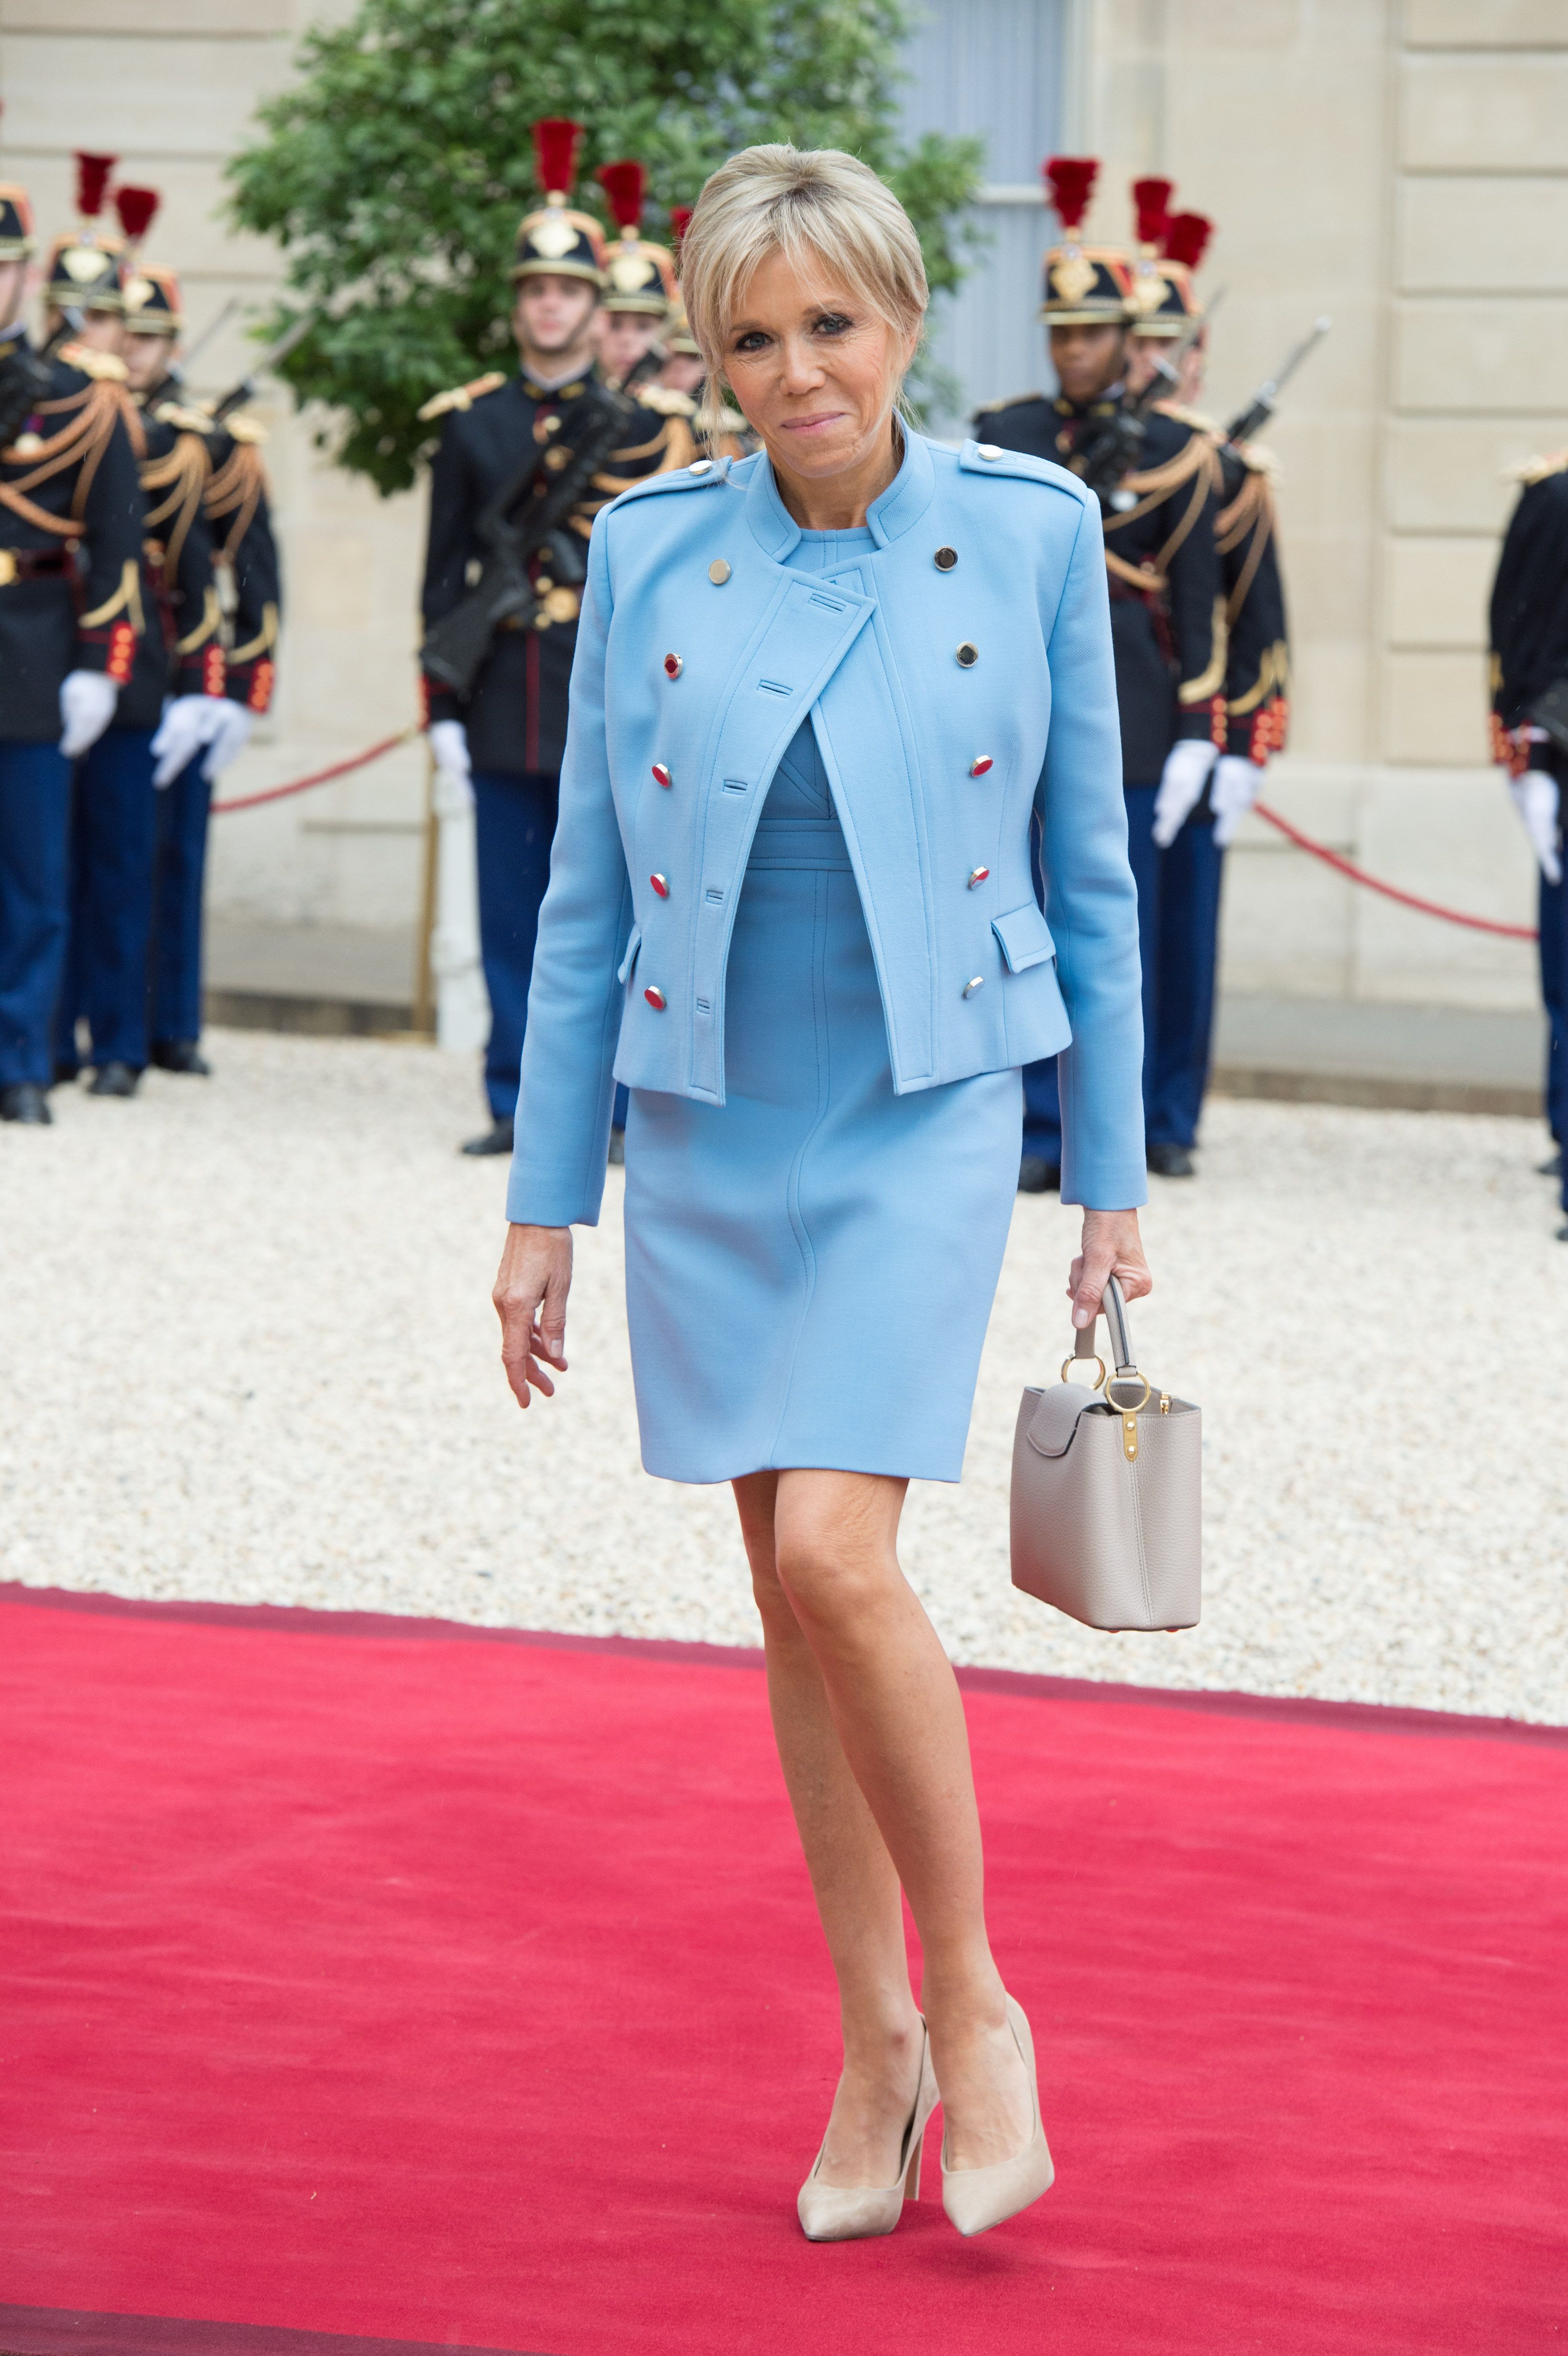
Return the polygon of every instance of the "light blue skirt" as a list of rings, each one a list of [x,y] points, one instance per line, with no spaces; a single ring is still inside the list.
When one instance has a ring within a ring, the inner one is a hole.
[[[1015,1202],[1021,1130],[1021,1080],[1014,1069],[896,1097],[892,1087],[882,1003],[856,884],[837,822],[771,824],[763,819],[744,882],[728,962],[725,1107],[634,1089],[626,1130],[625,1237],[628,1315],[644,1464],[656,1476],[713,1483],[764,1468],[816,1467],[955,1482],[960,1476],[978,1364]]]

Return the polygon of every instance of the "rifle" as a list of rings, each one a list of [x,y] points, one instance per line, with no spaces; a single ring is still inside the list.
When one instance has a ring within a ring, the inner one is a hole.
[[[530,626],[543,605],[528,577],[528,563],[548,544],[551,578],[560,588],[579,588],[586,576],[585,554],[577,537],[563,527],[632,414],[632,402],[621,392],[597,382],[573,406],[574,447],[567,448],[559,440],[534,444],[521,466],[489,498],[475,521],[475,534],[487,550],[478,581],[464,599],[428,628],[421,651],[421,666],[426,675],[466,698],[503,623]],[[534,489],[542,467],[552,476],[549,487],[532,499],[525,521],[512,521],[512,512]]]
[[[187,372],[201,352],[240,305],[237,296],[229,300],[178,361],[171,361],[156,383],[148,390],[144,397],[148,409],[167,391],[183,392],[187,382]]]
[[[1243,443],[1256,434],[1274,412],[1281,388],[1330,329],[1332,320],[1326,316],[1318,318],[1308,334],[1289,354],[1274,377],[1264,380],[1247,406],[1239,412],[1224,431],[1230,443]]]
[[[8,343],[12,348],[0,361],[0,451],[8,449],[28,417],[49,392],[51,365],[64,345],[83,329],[83,317],[75,306],[61,307],[62,325],[40,352],[33,348],[20,321],[0,336],[0,348]]]
[[[261,357],[244,377],[214,405],[209,412],[214,425],[220,424],[234,412],[255,396],[258,378],[287,357],[314,327],[320,314],[313,310],[302,315]]]

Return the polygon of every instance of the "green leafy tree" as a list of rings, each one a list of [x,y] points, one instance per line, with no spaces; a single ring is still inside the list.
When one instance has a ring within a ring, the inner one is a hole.
[[[598,163],[635,155],[649,169],[648,234],[657,236],[666,207],[693,201],[706,176],[737,148],[768,139],[849,149],[883,176],[903,198],[919,230],[933,290],[957,284],[966,233],[959,215],[977,179],[980,143],[930,134],[905,149],[897,137],[898,48],[911,17],[903,0],[363,0],[348,23],[306,35],[298,80],[259,110],[265,135],[230,162],[232,219],[284,249],[289,287],[325,315],[282,367],[299,401],[329,404],[337,420],[322,436],[340,463],[390,492],[411,484],[427,435],[416,411],[435,391],[510,358],[508,263],[517,219],[537,199],[529,125],[540,115],[571,115],[588,126],[576,203],[602,209],[591,175]]]

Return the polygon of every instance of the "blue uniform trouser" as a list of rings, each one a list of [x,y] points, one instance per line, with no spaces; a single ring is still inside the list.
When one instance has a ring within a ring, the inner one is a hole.
[[[559,777],[552,774],[518,775],[478,770],[474,772],[481,951],[491,1010],[491,1028],[485,1060],[486,1094],[494,1119],[510,1120],[515,1114],[539,909],[549,880],[549,859],[558,809]]]
[[[202,920],[205,861],[211,785],[203,773],[205,748],[157,795],[152,952],[149,995],[151,1037],[155,1045],[197,1041],[202,1027]]]
[[[1145,1039],[1143,1078],[1147,1138],[1150,1143],[1193,1144],[1208,1076],[1211,1041],[1223,852],[1214,844],[1212,822],[1205,817],[1190,816],[1168,850],[1162,852],[1152,838],[1155,785],[1126,787],[1130,861],[1136,884]],[[1061,1158],[1061,1122],[1055,1058],[1025,1066],[1023,1151],[1058,1164]]]
[[[151,746],[154,731],[110,726],[77,764],[71,831],[70,940],[58,1015],[59,1062],[75,1066],[75,1022],[85,1015],[91,1036],[90,1060],[98,1066],[119,1061],[140,1072],[147,1063],[146,987],[157,813]]]
[[[53,743],[0,742],[0,1087],[29,1083],[48,1087],[52,1078],[54,1018],[61,983],[69,928],[70,767]]]

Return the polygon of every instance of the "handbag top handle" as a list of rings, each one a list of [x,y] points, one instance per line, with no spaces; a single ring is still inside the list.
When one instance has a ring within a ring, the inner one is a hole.
[[[1136,1373],[1132,1353],[1125,1299],[1118,1280],[1113,1275],[1106,1280],[1101,1308],[1106,1322],[1109,1348],[1117,1377]],[[1097,1319],[1076,1332],[1074,1355],[1083,1359],[1097,1357],[1095,1343]]]

